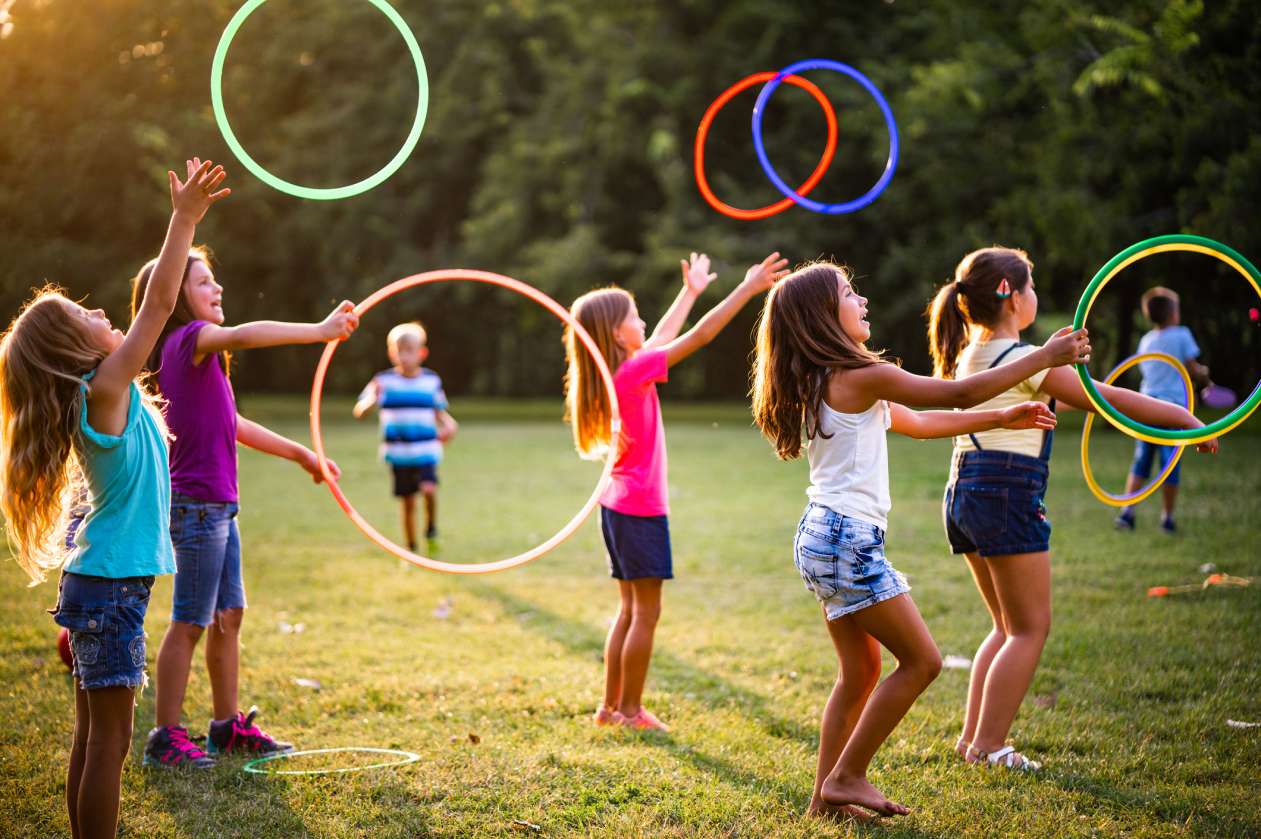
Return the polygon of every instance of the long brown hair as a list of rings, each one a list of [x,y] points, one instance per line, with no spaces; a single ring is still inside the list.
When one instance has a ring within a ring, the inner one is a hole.
[[[162,350],[167,337],[174,330],[195,320],[186,297],[186,285],[192,266],[199,261],[204,262],[209,268],[212,264],[213,254],[207,245],[198,245],[190,249],[181,280],[180,292],[174,309],[144,367],[153,375],[152,382],[157,386],[157,373],[161,365]],[[138,314],[158,259],[154,258],[145,264],[132,280],[132,288],[130,317],[133,322]],[[229,374],[230,354],[225,351],[219,354],[225,374]]]
[[[32,585],[43,580],[47,571],[60,565],[66,556],[63,535],[73,500],[82,491],[83,481],[76,445],[83,402],[79,395],[84,375],[99,365],[107,353],[93,343],[84,322],[70,313],[68,306],[73,305],[58,287],[48,286],[37,291],[0,338],[0,505],[17,562],[32,580]]]
[[[566,421],[572,423],[575,445],[580,456],[587,459],[599,459],[607,450],[611,440],[611,406],[597,366],[592,356],[570,328],[566,328],[564,339],[567,363],[565,378]],[[592,337],[612,372],[616,371],[626,359],[626,352],[614,338],[614,331],[626,318],[631,310],[633,298],[629,292],[615,286],[591,291],[577,298],[571,307],[571,314]]]
[[[959,355],[967,344],[972,326],[993,327],[997,322],[1006,297],[999,295],[999,284],[1006,279],[1012,293],[1022,291],[1030,284],[1033,264],[1024,250],[995,246],[970,252],[956,266],[955,277],[940,288],[927,310],[929,348],[934,364],[934,376],[947,379],[954,379]]]
[[[831,370],[854,369],[887,362],[881,353],[874,352],[845,332],[838,318],[840,299],[837,279],[851,279],[848,269],[823,260],[803,266],[779,282],[767,295],[758,323],[751,392],[754,421],[775,448],[779,459],[789,460],[800,456],[803,425],[808,438],[821,435],[819,412]]]

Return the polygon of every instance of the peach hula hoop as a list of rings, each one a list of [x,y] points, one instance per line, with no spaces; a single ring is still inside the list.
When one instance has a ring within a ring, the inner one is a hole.
[[[419,555],[400,546],[376,530],[351,504],[330,472],[321,430],[320,413],[323,386],[329,365],[340,341],[332,341],[327,344],[317,366],[312,386],[310,406],[310,425],[314,449],[324,480],[338,504],[356,526],[375,544],[402,559],[429,570],[457,574],[483,574],[505,570],[522,565],[547,553],[573,534],[591,513],[609,483],[616,456],[616,446],[610,446],[601,475],[594,490],[578,513],[552,537],[526,552],[501,560],[478,563],[450,563]],[[610,401],[612,434],[615,438],[620,431],[620,416],[612,374],[594,341],[568,310],[542,292],[518,280],[491,272],[467,269],[442,269],[413,275],[396,281],[375,292],[355,307],[355,312],[361,316],[383,300],[403,290],[431,283],[449,281],[474,281],[500,286],[521,294],[549,310],[571,328],[595,361]]]

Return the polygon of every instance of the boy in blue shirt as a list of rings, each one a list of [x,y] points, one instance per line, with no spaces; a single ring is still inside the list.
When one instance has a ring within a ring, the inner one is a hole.
[[[454,436],[459,426],[447,411],[448,404],[438,374],[421,366],[428,354],[426,331],[417,321],[396,325],[387,336],[388,355],[393,367],[376,375],[363,390],[353,410],[355,418],[361,418],[374,407],[379,409],[382,436],[381,453],[393,471],[393,494],[401,499],[403,527],[409,551],[417,551],[416,522],[416,496],[418,491],[425,496],[426,538],[431,542],[437,538],[436,517],[437,467],[442,458],[443,444]]]
[[[1161,352],[1181,360],[1195,381],[1208,380],[1208,368],[1197,361],[1200,350],[1190,330],[1180,324],[1179,296],[1170,289],[1158,286],[1147,291],[1142,298],[1142,311],[1155,327],[1144,335],[1139,342],[1138,353]],[[1142,380],[1140,391],[1144,394],[1186,407],[1186,396],[1182,379],[1178,372],[1168,364],[1150,359],[1139,363]],[[1138,440],[1136,444],[1134,459],[1127,482],[1126,493],[1132,493],[1148,481],[1155,457],[1159,454],[1160,468],[1164,468],[1176,449],[1172,446],[1161,446]],[[1178,463],[1162,486],[1162,531],[1172,535],[1176,530],[1173,514],[1178,491],[1180,467]],[[1118,529],[1131,530],[1135,528],[1134,506],[1126,506],[1114,521]]]

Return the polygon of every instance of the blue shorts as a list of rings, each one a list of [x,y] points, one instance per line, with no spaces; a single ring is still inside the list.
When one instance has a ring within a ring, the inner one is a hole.
[[[395,497],[406,497],[416,494],[425,483],[437,484],[438,480],[436,464],[426,464],[417,466],[406,466],[392,465],[393,481],[393,493]]]
[[[616,579],[625,580],[645,578],[672,579],[672,555],[667,516],[638,516],[621,513],[601,506],[601,528],[608,555],[611,576]]]
[[[229,502],[207,502],[174,493],[171,504],[170,530],[175,552],[177,569],[174,582],[172,620],[204,627],[212,623],[217,612],[228,609],[243,609],[247,605],[243,580],[239,530],[237,522],[238,504]]]
[[[113,579],[65,572],[61,577],[57,607],[53,614],[54,621],[69,631],[74,676],[83,690],[118,687],[139,688],[145,681],[146,643],[144,623],[154,578],[150,576]]]
[[[946,487],[943,502],[943,522],[952,553],[977,553],[982,557],[1044,552],[1049,550],[1051,527],[1044,502],[1049,466],[1043,459],[1012,452],[985,450],[964,452],[960,457],[955,480]]]
[[[1176,447],[1153,444],[1142,440],[1137,440],[1136,445],[1134,459],[1130,469],[1131,474],[1145,481],[1150,478],[1154,459],[1159,456],[1159,469],[1163,470],[1176,451]],[[1181,460],[1175,465],[1164,484],[1171,486],[1178,486],[1180,477]]]
[[[824,607],[827,620],[834,620],[910,591],[906,578],[889,563],[885,554],[884,531],[874,524],[838,513],[826,506],[811,502],[807,506],[798,526],[793,548],[794,563],[806,587]]]

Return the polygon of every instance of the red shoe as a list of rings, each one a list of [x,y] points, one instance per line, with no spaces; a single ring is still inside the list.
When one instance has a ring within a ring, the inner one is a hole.
[[[625,719],[621,713],[607,706],[602,705],[593,715],[592,719],[595,725],[600,726],[608,726],[619,725],[623,723]]]
[[[655,730],[669,733],[670,728],[645,708],[641,706],[640,710],[634,716],[628,717],[622,716],[620,724],[639,731]]]

